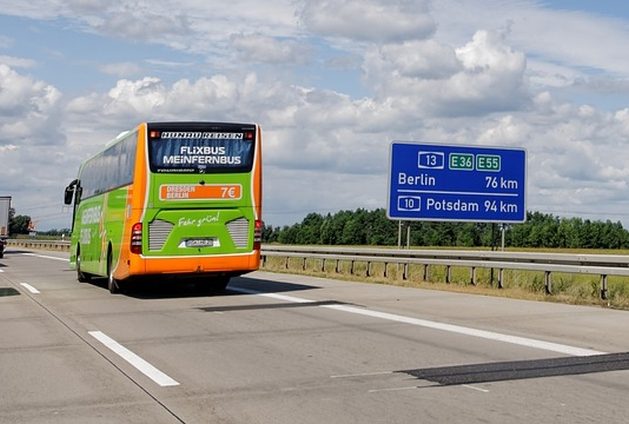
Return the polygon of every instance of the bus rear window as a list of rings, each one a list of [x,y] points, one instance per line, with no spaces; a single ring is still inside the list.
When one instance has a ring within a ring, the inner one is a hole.
[[[154,130],[149,132],[149,151],[151,171],[157,173],[187,173],[250,172],[253,162],[255,133],[251,131],[222,132],[210,131],[160,131]]]

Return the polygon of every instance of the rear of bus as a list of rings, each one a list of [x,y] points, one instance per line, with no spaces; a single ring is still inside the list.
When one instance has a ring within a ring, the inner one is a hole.
[[[214,277],[218,285],[226,285],[230,277],[258,269],[260,264],[261,212],[261,138],[259,126],[253,124],[191,122],[187,123],[147,123],[145,128],[140,129],[139,135],[146,140],[144,160],[147,176],[136,182],[133,190],[144,189],[143,195],[134,192],[134,198],[143,197],[139,221],[131,223],[130,246],[127,276],[144,275],[194,275]]]

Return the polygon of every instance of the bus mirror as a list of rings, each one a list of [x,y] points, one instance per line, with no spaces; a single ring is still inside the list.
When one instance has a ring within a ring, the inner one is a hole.
[[[73,186],[69,186],[65,188],[64,199],[64,203],[65,205],[69,205],[73,203],[72,202],[74,195],[74,188]]]
[[[64,199],[64,204],[68,205],[72,204],[72,201],[75,194],[76,189],[78,186],[78,181],[79,180],[75,179],[65,188]]]

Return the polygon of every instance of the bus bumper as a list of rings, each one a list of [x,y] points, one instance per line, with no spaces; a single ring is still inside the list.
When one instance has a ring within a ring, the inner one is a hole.
[[[145,257],[131,258],[129,270],[129,276],[152,275],[180,275],[203,274],[237,275],[253,271],[258,270],[260,265],[260,252],[256,250],[247,254],[227,255],[222,256],[217,255],[198,257]]]

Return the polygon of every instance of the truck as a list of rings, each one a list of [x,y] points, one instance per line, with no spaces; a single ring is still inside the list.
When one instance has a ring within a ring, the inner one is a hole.
[[[8,236],[9,236],[9,212],[11,205],[11,196],[0,196],[0,258],[3,258]]]

